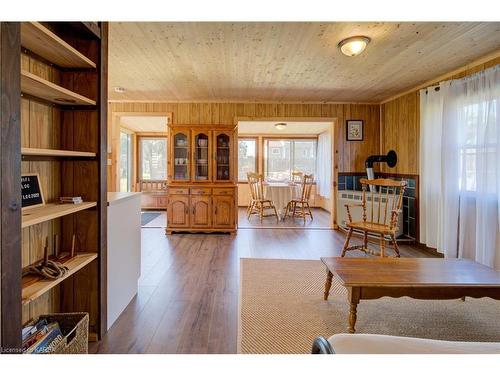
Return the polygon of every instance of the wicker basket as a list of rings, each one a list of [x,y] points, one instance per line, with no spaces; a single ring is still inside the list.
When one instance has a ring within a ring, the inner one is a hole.
[[[63,340],[59,343],[50,351],[46,352],[46,354],[88,354],[88,333],[89,317],[88,313],[82,312],[76,313],[62,313],[43,315],[38,318],[42,319],[46,319],[48,323],[55,322],[59,324],[61,331],[64,336]]]

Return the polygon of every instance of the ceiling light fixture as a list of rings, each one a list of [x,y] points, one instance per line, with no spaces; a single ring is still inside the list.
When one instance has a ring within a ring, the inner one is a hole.
[[[370,41],[370,38],[366,36],[356,36],[347,38],[339,42],[338,46],[344,55],[349,56],[354,56],[358,55],[363,52]]]
[[[277,130],[284,130],[286,128],[287,124],[285,123],[276,123],[275,126]]]
[[[123,87],[122,87],[116,86],[118,87],[114,87],[114,91],[117,93],[121,93],[120,94],[125,92],[127,90]]]

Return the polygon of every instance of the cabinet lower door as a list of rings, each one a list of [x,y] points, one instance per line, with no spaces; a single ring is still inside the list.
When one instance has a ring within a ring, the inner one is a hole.
[[[191,196],[191,227],[198,228],[203,228],[211,226],[211,196]]]
[[[214,221],[213,226],[216,228],[234,228],[234,214],[235,216],[234,207],[234,196],[213,196],[213,217]]]
[[[172,227],[176,228],[181,227],[189,227],[189,196],[183,196],[181,195],[177,196],[173,195],[169,196],[167,212],[167,223],[168,227]]]

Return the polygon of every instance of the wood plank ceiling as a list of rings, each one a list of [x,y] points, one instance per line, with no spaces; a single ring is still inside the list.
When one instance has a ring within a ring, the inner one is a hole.
[[[199,22],[167,23],[159,22],[135,23],[117,22],[110,25],[109,97],[112,100],[165,101],[245,101],[355,102],[376,103],[500,49],[500,23],[467,22],[345,23],[285,23],[281,22],[259,23],[203,23]],[[356,57],[345,57],[336,46],[343,38],[355,35],[368,35],[372,40],[365,52]],[[113,91],[116,86],[124,87],[127,91],[121,95]]]

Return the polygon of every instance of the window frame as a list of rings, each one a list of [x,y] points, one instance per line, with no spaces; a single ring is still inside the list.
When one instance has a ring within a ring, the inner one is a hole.
[[[134,191],[135,186],[134,179],[134,152],[135,148],[134,135],[132,132],[125,128],[120,128],[120,152],[119,156],[120,164],[120,169],[122,168],[121,161],[122,152],[121,141],[121,137],[124,133],[127,137],[128,148],[127,169],[127,192]],[[121,175],[120,173],[119,184],[119,191],[121,191]]]
[[[467,162],[467,158],[466,154],[471,150],[475,152],[469,154],[469,156],[475,156],[475,164],[477,164],[477,158],[480,153],[489,153],[484,151],[480,152],[482,147],[486,146],[487,150],[492,150],[493,154],[498,146],[496,142],[489,142],[484,145],[478,145],[477,140],[473,143],[468,143],[466,142],[458,145],[458,153],[460,170],[459,175],[459,183],[458,190],[460,195],[471,197],[475,197],[477,193],[477,178],[474,182],[475,184],[474,189],[469,189],[467,186],[467,178],[463,182],[461,173],[464,166],[461,164]],[[468,107],[474,110],[473,106],[478,106],[478,107],[484,103],[483,101],[475,101],[472,103],[470,103],[461,108],[461,110],[466,112]],[[493,99],[488,101],[494,102],[499,99]],[[498,116],[499,114],[495,112],[495,115]],[[496,107],[496,103],[491,103],[494,104]],[[474,131],[478,131],[475,128]],[[477,112],[475,115],[478,116]],[[474,171],[477,173],[477,170]]]
[[[311,140],[316,142],[316,150],[315,154],[317,159],[318,136],[281,136],[275,135],[277,136],[270,136],[262,137],[262,151],[263,155],[262,160],[262,172],[264,180],[267,180],[268,162],[268,157],[266,147],[268,141],[271,140],[278,141],[276,140],[283,141],[290,141],[292,142],[290,154],[291,160],[290,159],[291,164],[291,168],[293,171],[294,163],[294,151],[295,147],[294,142],[297,141],[311,141]],[[315,167],[314,176],[316,173],[316,165]]]
[[[255,136],[242,136],[237,138],[238,143],[237,144],[237,151],[236,149],[238,165],[236,171],[237,175],[238,183],[248,183],[247,179],[243,180],[239,180],[239,141],[254,141],[255,143],[255,172],[259,174],[259,137]]]
[[[144,181],[166,181],[168,177],[168,160],[169,156],[168,151],[168,135],[137,135],[137,161],[136,159],[137,165],[137,182]],[[142,178],[142,139],[164,139],[166,143],[166,169],[165,180],[145,179]]]

